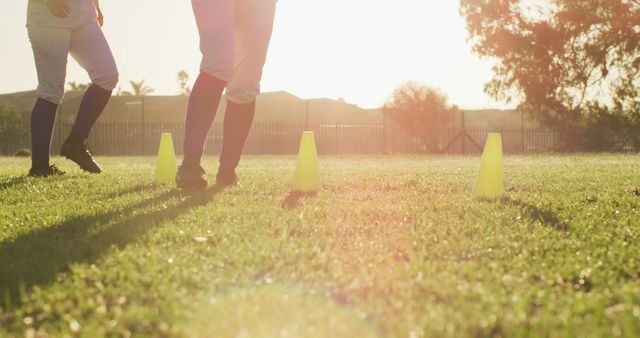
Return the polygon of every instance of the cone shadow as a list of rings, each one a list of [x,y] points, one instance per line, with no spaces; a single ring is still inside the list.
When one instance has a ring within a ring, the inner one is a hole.
[[[289,194],[285,199],[282,204],[282,208],[285,209],[290,210],[296,208],[301,202],[303,200],[307,197],[315,197],[317,194],[317,192],[307,192],[297,191],[293,191],[289,193]]]
[[[520,209],[526,217],[533,221],[539,221],[544,226],[550,227],[559,231],[568,231],[569,229],[567,222],[561,221],[553,211],[544,209],[527,202],[509,197],[504,197],[499,200],[503,206],[504,205],[514,207]]]

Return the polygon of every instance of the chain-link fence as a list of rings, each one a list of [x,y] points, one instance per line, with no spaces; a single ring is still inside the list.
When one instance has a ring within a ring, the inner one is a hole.
[[[392,123],[380,124],[280,123],[259,122],[254,124],[245,147],[245,154],[263,155],[270,154],[294,154],[298,152],[299,141],[303,131],[308,130],[314,131],[319,154],[339,155],[348,154],[379,155],[408,154],[472,154],[479,153],[488,133],[495,132],[502,134],[504,153],[521,154],[552,152],[556,149],[557,134],[548,129],[507,129],[501,130],[479,129],[444,129],[431,136],[428,147],[424,141],[409,134],[400,127]],[[176,152],[181,154],[184,135],[184,123],[131,123],[99,122],[92,131],[88,143],[93,152],[101,156],[154,155],[157,151],[161,133],[166,132],[172,133]],[[214,124],[209,133],[206,145],[206,153],[210,155],[218,154],[222,145],[222,124]],[[55,127],[51,153],[56,154],[71,129],[72,124],[68,122],[58,122]],[[29,148],[29,143],[16,144],[14,151],[20,148]]]

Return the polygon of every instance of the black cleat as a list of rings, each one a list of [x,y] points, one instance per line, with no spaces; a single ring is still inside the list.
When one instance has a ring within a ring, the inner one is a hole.
[[[79,165],[81,169],[91,173],[101,173],[101,170],[97,163],[93,159],[92,154],[84,143],[74,143],[67,141],[65,141],[62,146],[61,151],[61,155]]]
[[[178,188],[184,190],[193,190],[204,191],[207,187],[207,182],[204,177],[206,173],[202,166],[195,164],[182,164],[178,169],[175,181]]]
[[[219,187],[226,187],[231,186],[238,185],[238,179],[236,174],[235,171],[219,171],[216,177],[216,185]]]
[[[61,176],[65,174],[65,173],[57,168],[56,166],[52,165],[50,166],[35,166],[31,168],[28,174],[29,177],[40,177]]]

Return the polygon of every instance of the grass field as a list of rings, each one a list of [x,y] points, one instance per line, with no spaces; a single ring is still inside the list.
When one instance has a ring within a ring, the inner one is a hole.
[[[506,162],[506,197],[496,201],[474,200],[470,195],[480,159],[468,157],[336,157],[322,158],[323,190],[314,196],[298,196],[289,192],[295,164],[295,157],[246,157],[239,170],[242,186],[188,196],[152,182],[153,158],[101,158],[107,173],[97,176],[82,174],[60,158],[55,160],[68,175],[54,179],[23,179],[29,165],[25,160],[0,158],[0,289],[3,293],[0,314],[0,336],[42,336],[313,337],[638,337],[640,323],[640,156],[581,156],[507,157]],[[215,158],[206,159],[213,180]]]

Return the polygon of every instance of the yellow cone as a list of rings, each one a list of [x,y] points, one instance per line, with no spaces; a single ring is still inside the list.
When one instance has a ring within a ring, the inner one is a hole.
[[[490,133],[488,136],[481,161],[480,169],[474,193],[476,197],[491,198],[499,198],[503,196],[504,192],[504,175],[503,160],[502,139],[500,134]]]
[[[305,192],[317,192],[320,188],[320,180],[318,162],[316,147],[313,132],[309,131],[303,133],[300,145],[297,166],[294,181],[294,191]]]
[[[171,133],[162,133],[157,161],[157,164],[155,172],[155,180],[160,183],[173,183],[175,179],[177,170],[177,163]]]

